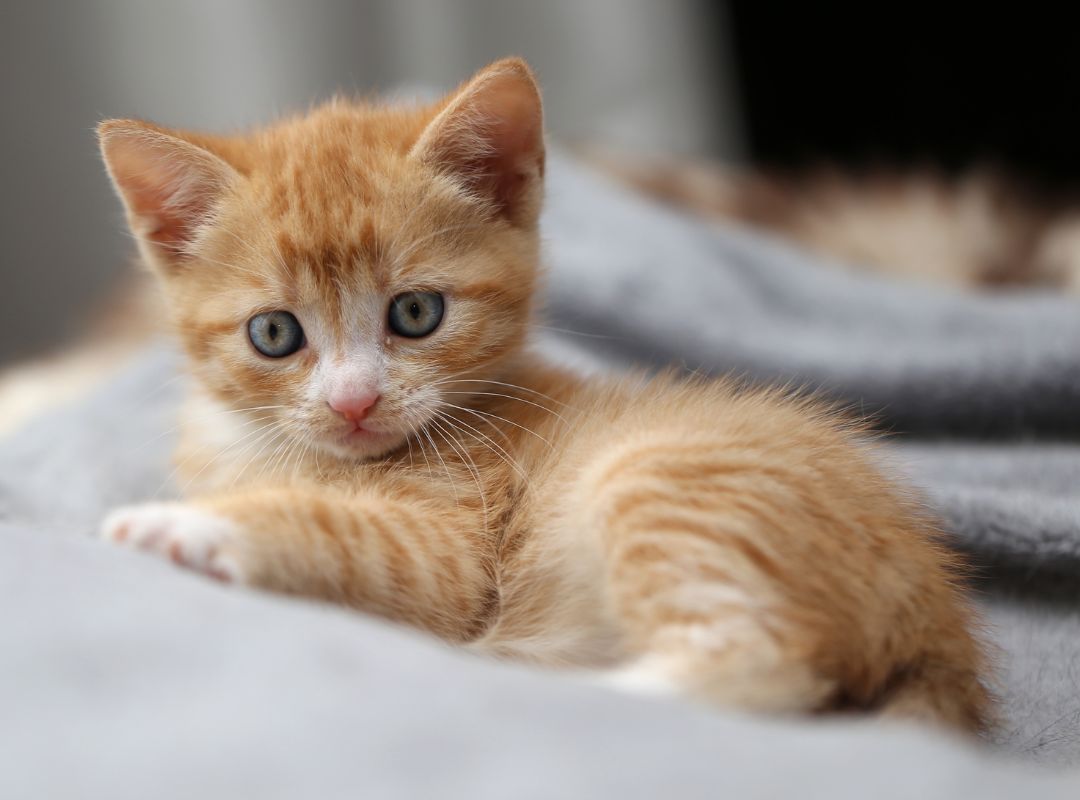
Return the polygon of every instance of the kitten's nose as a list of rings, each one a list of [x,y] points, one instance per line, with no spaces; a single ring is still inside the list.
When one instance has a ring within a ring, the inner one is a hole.
[[[366,418],[381,396],[373,391],[371,392],[351,393],[339,395],[331,395],[328,401],[329,406],[335,411],[351,422],[358,423]]]

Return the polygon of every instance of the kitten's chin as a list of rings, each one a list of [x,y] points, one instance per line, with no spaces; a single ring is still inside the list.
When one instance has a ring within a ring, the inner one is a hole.
[[[404,444],[406,439],[403,434],[357,429],[345,435],[324,441],[321,446],[323,450],[340,459],[350,461],[363,461],[372,460],[386,455]]]

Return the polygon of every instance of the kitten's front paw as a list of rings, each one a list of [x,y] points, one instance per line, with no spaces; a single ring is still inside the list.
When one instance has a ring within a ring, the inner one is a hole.
[[[101,526],[101,536],[113,542],[169,558],[177,564],[225,582],[241,583],[245,578],[237,547],[239,527],[230,520],[192,506],[180,503],[150,503],[119,508],[108,515]]]

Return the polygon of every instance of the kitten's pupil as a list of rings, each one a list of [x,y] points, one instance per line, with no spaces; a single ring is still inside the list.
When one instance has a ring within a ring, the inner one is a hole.
[[[415,301],[409,306],[409,312],[414,320],[418,320],[421,314],[421,310],[419,304]]]
[[[278,327],[275,323],[270,323],[268,330],[268,334],[271,339],[277,339],[278,335]]]

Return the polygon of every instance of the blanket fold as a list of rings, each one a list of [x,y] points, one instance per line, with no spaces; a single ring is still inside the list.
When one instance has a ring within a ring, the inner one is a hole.
[[[555,324],[582,333],[575,344],[611,361],[658,364],[682,363],[690,368],[788,382],[820,390],[859,411],[880,417],[888,429],[909,434],[950,436],[1076,438],[1080,428],[1080,305],[1075,299],[1036,292],[974,294],[890,281],[819,261],[767,237],[734,228],[713,227],[620,191],[556,158],[553,164],[548,216],[549,244],[549,313]]]

